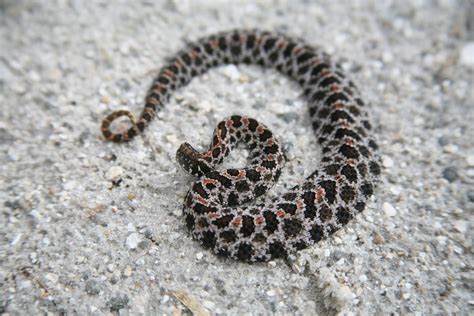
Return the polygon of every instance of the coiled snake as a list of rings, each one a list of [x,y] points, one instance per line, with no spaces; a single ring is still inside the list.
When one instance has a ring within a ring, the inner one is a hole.
[[[254,64],[275,69],[296,81],[301,87],[308,102],[312,125],[322,149],[321,163],[303,183],[294,187],[283,195],[261,202],[250,203],[254,199],[265,194],[279,177],[285,159],[278,141],[267,127],[253,118],[237,115],[225,119],[218,124],[208,151],[198,152],[185,142],[177,151],[177,161],[188,172],[199,177],[187,194],[184,204],[185,221],[194,238],[218,254],[249,262],[263,261],[286,256],[317,242],[339,229],[364,208],[374,189],[374,185],[381,171],[376,153],[377,146],[371,135],[371,127],[365,106],[355,85],[344,75],[340,66],[332,61],[328,55],[297,40],[267,32],[236,30],[206,37],[188,46],[177,54],[168,65],[161,70],[148,92],[143,112],[137,122],[133,122],[133,117],[128,111],[115,111],[102,121],[102,132],[106,139],[116,142],[127,141],[143,131],[156,114],[167,102],[174,91],[187,84],[190,80],[211,68],[226,64]],[[250,151],[250,162],[247,168],[220,170],[219,165],[239,141],[245,143]],[[134,125],[124,133],[113,133],[109,126],[116,117],[129,115]]]

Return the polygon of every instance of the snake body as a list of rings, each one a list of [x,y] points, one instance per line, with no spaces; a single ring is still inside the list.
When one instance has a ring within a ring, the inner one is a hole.
[[[172,93],[209,69],[226,64],[253,64],[275,69],[296,81],[301,87],[308,102],[312,125],[322,150],[321,162],[310,176],[281,196],[251,203],[256,198],[264,195],[279,177],[285,159],[278,141],[267,127],[257,120],[244,116],[234,115],[218,123],[209,150],[200,153],[186,142],[177,150],[177,161],[185,170],[199,178],[192,186],[186,196],[183,209],[186,224],[195,239],[218,254],[248,262],[263,261],[284,257],[318,242],[338,230],[364,209],[381,171],[366,107],[352,81],[346,78],[338,64],[333,62],[327,54],[304,43],[284,36],[256,30],[247,31],[236,30],[206,37],[191,44],[177,54],[155,79],[146,97],[145,108],[140,118],[133,127],[123,133],[113,133],[110,129],[111,122],[118,116],[129,115],[127,111],[116,111],[103,120],[102,132],[106,139],[117,142],[126,141],[142,132],[155,115],[167,102]],[[219,165],[239,141],[245,143],[250,151],[250,163],[246,168],[219,170]]]

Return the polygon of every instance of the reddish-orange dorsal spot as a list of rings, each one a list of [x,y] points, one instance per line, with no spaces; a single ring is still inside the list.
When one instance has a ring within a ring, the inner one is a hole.
[[[208,213],[208,218],[212,220],[213,219],[219,218],[220,216],[219,214],[215,212],[210,212],[212,213]]]
[[[299,53],[304,51],[305,50],[301,47],[295,47],[292,52],[293,54],[298,55]]]
[[[352,139],[353,138],[346,137],[344,141],[345,144],[348,145],[352,146],[354,143]]]
[[[271,138],[267,140],[266,144],[269,145],[273,145],[274,142],[273,139],[272,140]]]
[[[345,128],[349,128],[349,124],[345,121],[342,121],[340,125],[341,125],[341,127]]]
[[[260,225],[264,223],[265,221],[264,217],[257,217],[255,220],[255,224],[258,225]]]
[[[325,70],[321,72],[321,77],[325,77],[333,73],[329,70]]]
[[[206,206],[208,206],[208,201],[206,200],[202,197],[201,196],[197,196],[197,198],[195,198],[199,201],[198,202]]]
[[[311,63],[316,66],[317,64],[318,66],[321,62],[319,58],[314,58]]]
[[[355,163],[353,159],[347,159],[346,161],[346,165],[347,164],[351,166],[353,166]]]
[[[193,50],[189,53],[189,54],[191,58],[192,59],[194,60],[199,57],[199,53]]]
[[[256,166],[256,171],[260,173],[265,173],[263,172],[267,171],[264,167],[258,166],[257,168]]]
[[[211,40],[209,44],[211,45],[211,47],[215,49],[219,47],[219,44],[218,40],[214,39],[215,40]]]
[[[331,92],[336,92],[340,90],[339,87],[339,85],[337,84],[332,84],[330,87]]]
[[[264,128],[262,126],[258,126],[256,129],[257,133],[262,134],[264,132]]]
[[[167,69],[163,71],[163,75],[165,75],[171,78],[174,78],[175,76],[175,74],[171,71],[168,69]]]
[[[283,218],[285,216],[285,212],[284,211],[280,209],[280,211],[279,209],[276,213],[277,217]]]
[[[155,96],[152,96],[148,98],[147,102],[152,104],[156,106],[157,105],[159,105],[159,102]]]
[[[243,124],[243,125],[248,127],[249,123],[249,121],[248,117],[242,117],[241,120]]]
[[[325,192],[324,189],[320,188],[316,191],[316,199],[318,203],[320,203],[324,197],[325,196]]]
[[[240,217],[236,217],[231,221],[231,225],[235,226],[237,227],[241,225],[241,219]]]
[[[239,39],[240,44],[245,44],[247,40],[247,37],[245,35],[241,35]]]
[[[216,184],[217,182],[217,180],[208,178],[204,178],[203,180],[203,184],[205,185],[210,184]]]
[[[278,42],[277,47],[280,49],[284,49],[288,46],[288,42],[284,41],[279,43]]]
[[[344,109],[344,104],[340,102],[338,102],[334,104],[334,108],[338,110],[342,109],[343,107]]]

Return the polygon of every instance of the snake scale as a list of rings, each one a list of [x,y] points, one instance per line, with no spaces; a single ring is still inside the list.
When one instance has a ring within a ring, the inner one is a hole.
[[[285,257],[318,242],[344,226],[353,217],[364,209],[381,171],[376,143],[373,138],[366,107],[355,84],[344,75],[341,66],[333,62],[327,54],[300,41],[285,36],[257,30],[236,30],[208,36],[188,45],[174,57],[153,82],[145,101],[145,107],[138,121],[128,130],[118,133],[111,132],[110,126],[113,120],[124,115],[134,118],[128,111],[117,111],[104,118],[101,129],[105,139],[116,142],[128,141],[142,131],[168,101],[172,93],[211,68],[226,64],[253,64],[275,69],[294,80],[300,85],[307,100],[313,128],[318,141],[322,148],[321,162],[315,171],[303,181],[281,196],[253,201],[258,197],[264,195],[280,176],[285,157],[276,137],[264,124],[248,116],[234,115],[219,122],[214,132],[209,150],[200,153],[187,143],[182,144],[177,152],[177,162],[188,172],[198,177],[187,194],[183,209],[186,224],[195,239],[219,255],[250,262],[263,261]],[[245,169],[218,169],[223,160],[238,143],[246,144],[250,152],[249,164]]]

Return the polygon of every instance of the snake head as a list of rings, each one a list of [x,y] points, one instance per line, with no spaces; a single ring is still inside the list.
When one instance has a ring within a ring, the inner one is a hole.
[[[189,143],[185,142],[186,143],[182,143],[177,151],[176,156],[177,161],[185,171],[195,176],[201,176],[210,172],[212,168],[209,163],[202,156],[202,154],[195,150]]]

